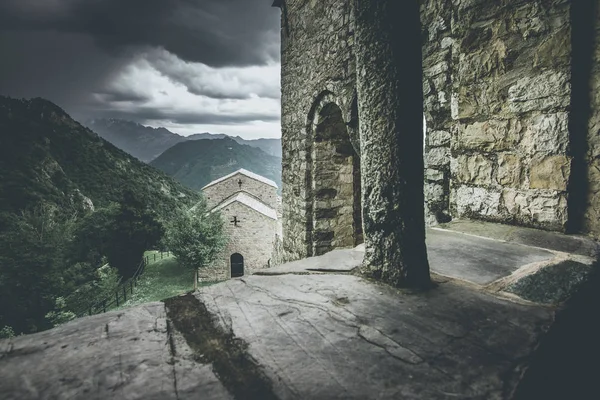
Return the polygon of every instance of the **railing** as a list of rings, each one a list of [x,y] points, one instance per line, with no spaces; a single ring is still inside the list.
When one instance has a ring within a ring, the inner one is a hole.
[[[127,294],[133,294],[134,290],[137,285],[139,277],[144,273],[146,266],[150,263],[150,259],[153,258],[154,263],[157,259],[157,253],[154,253],[152,256],[148,255],[143,257],[132,277],[121,283],[119,285],[114,292],[102,299],[90,305],[80,309],[75,313],[77,317],[96,314],[109,310],[113,305],[117,307],[127,301]],[[160,252],[160,259],[169,256],[171,252]]]

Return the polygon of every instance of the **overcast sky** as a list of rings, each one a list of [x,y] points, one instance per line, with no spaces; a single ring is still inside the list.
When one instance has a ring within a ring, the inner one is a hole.
[[[153,126],[163,126],[175,132],[186,135],[200,132],[225,133],[249,138],[280,137],[280,109],[279,8],[271,8],[272,0],[0,0],[0,94],[15,97],[43,97],[57,103],[78,120],[99,117],[122,118]]]

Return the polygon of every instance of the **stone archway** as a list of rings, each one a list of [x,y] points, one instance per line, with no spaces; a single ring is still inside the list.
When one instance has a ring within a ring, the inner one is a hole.
[[[240,277],[244,275],[244,258],[241,254],[237,253],[233,253],[230,257],[231,278]]]
[[[315,123],[311,142],[310,157],[310,194],[309,198],[312,203],[306,210],[309,211],[307,229],[308,248],[309,255],[320,255],[337,248],[346,248],[355,246],[363,242],[360,182],[360,159],[351,142],[347,126],[343,118],[341,109],[333,102],[325,102],[314,114]]]

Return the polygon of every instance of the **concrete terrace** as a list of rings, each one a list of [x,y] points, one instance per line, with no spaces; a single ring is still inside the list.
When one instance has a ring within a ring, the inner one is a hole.
[[[532,398],[522,394],[525,389],[536,394],[535,378],[519,386],[529,365],[535,365],[564,302],[579,292],[594,269],[599,250],[595,242],[585,238],[481,222],[459,221],[427,231],[428,253],[436,288],[424,293],[396,289],[361,278],[357,272],[364,251],[360,248],[334,251],[318,257],[292,262],[257,274],[223,282],[182,297],[120,311],[84,318],[46,332],[0,341],[0,399],[64,398],[191,399],[253,398],[304,399],[483,399]]]

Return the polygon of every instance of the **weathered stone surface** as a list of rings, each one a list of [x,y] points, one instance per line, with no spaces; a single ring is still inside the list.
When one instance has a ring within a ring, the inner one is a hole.
[[[356,265],[360,249],[336,251],[334,257],[314,257],[302,261],[303,268],[287,269],[286,275],[246,277],[203,288],[194,293],[157,303],[80,319],[48,331],[0,341],[0,398],[8,400],[109,398],[114,399],[224,399],[235,398],[374,399],[473,398],[511,398],[521,383],[522,376],[556,318],[556,307],[508,301],[481,287],[523,270],[533,263],[553,262],[558,256],[535,245],[597,256],[597,252],[579,252],[583,238],[499,225],[468,222],[460,225],[467,235],[445,230],[429,230],[432,265],[447,277],[439,277],[437,288],[427,292],[401,291],[353,276],[333,274],[337,258],[345,266]],[[517,283],[517,294],[541,301],[565,300],[579,289],[583,280],[572,264],[557,264]],[[540,278],[549,283],[547,292],[538,292]],[[471,235],[493,233],[488,239]]]
[[[549,71],[519,79],[514,86],[509,87],[508,96],[509,108],[511,112],[520,113],[536,110],[541,111],[563,108],[569,106],[569,96],[570,90],[569,75],[563,72]]]
[[[521,138],[522,126],[521,122],[517,120],[489,120],[485,122],[477,122],[473,124],[459,127],[459,135],[454,147],[458,148],[483,151],[490,151],[509,150],[514,148]]]
[[[434,201],[444,196],[444,188],[441,184],[435,183],[425,183],[424,188],[425,201],[433,200]]]
[[[512,391],[519,379],[514,375],[520,366],[517,356],[524,360],[534,346],[536,328],[544,332],[552,313],[541,307],[528,307],[496,299],[451,283],[444,283],[426,296],[396,294],[388,288],[367,283],[353,276],[309,275],[289,275],[274,277],[251,277],[243,281],[232,281],[204,289],[197,296],[218,318],[225,330],[231,329],[235,335],[248,343],[249,352],[258,363],[266,366],[276,394],[281,398],[383,399],[392,398],[416,399],[446,397],[449,392],[456,397],[502,397],[502,390]]]
[[[593,259],[598,259],[600,256],[600,244],[592,239],[581,235],[568,235],[556,232],[544,231],[537,229],[504,224],[498,224],[475,220],[456,219],[448,223],[440,224],[440,227],[455,232],[460,232],[472,235],[481,236],[505,242],[512,242],[524,245],[566,253]]]
[[[512,216],[522,223],[527,225],[540,226],[551,229],[560,230],[564,229],[568,217],[566,196],[562,195],[557,195],[551,192],[550,193],[523,191],[508,189],[502,191],[502,203],[508,215]]]
[[[548,189],[562,191],[566,191],[569,177],[570,175],[570,159],[565,156],[536,156],[531,160],[530,175],[530,188],[535,189]]]
[[[489,186],[492,182],[492,170],[493,172],[492,161],[480,154],[472,156],[468,155],[462,155],[453,163],[456,176],[457,182],[482,186]]]
[[[549,114],[544,114],[537,116],[530,120],[527,128],[525,131],[523,140],[521,144],[522,149],[531,154],[538,152],[552,154],[565,154],[568,148],[569,142],[568,113],[564,112]]]
[[[422,48],[420,43],[412,39],[421,33],[419,6],[417,2],[400,3],[395,0],[360,0],[353,3],[356,28],[356,52],[359,129],[361,144],[362,210],[366,252],[363,271],[373,277],[396,286],[428,286],[430,282],[425,243],[425,228],[423,183],[424,179],[423,144]]]
[[[436,169],[428,168],[425,171],[425,176],[427,180],[439,182],[444,180],[444,172]]]
[[[564,66],[568,65],[571,52],[570,39],[571,41],[571,32],[570,27],[566,26],[550,36],[538,47],[534,57],[533,64],[534,67],[541,66]]]
[[[450,149],[446,147],[440,147],[438,148],[434,148],[429,150],[426,155],[425,164],[428,167],[437,167],[446,165],[450,163]]]
[[[498,167],[496,179],[498,184],[507,187],[519,188],[522,184],[523,170],[522,164],[518,155],[507,153],[503,153],[498,156]]]
[[[435,147],[446,146],[450,144],[451,135],[449,132],[437,130],[435,131],[428,132],[427,137],[427,144],[431,147]]]
[[[433,272],[446,276],[459,279],[480,285],[487,285],[502,278],[509,276],[524,266],[534,263],[545,262],[552,263],[556,256],[547,250],[537,249],[515,243],[507,243],[491,240],[486,237],[479,237],[437,228],[432,228],[427,230],[427,239],[428,255]]]
[[[587,20],[594,24],[593,29],[595,39],[593,43],[592,53],[592,65],[591,75],[587,83],[585,93],[589,93],[588,101],[589,99],[591,112],[587,116],[587,124],[583,124],[582,128],[587,128],[587,134],[585,138],[587,146],[587,151],[583,158],[584,170],[587,177],[587,187],[590,189],[585,193],[586,201],[582,204],[585,208],[583,215],[583,227],[584,231],[591,234],[598,239],[600,239],[600,111],[600,7],[596,4],[595,10],[597,15],[593,16],[587,15]],[[584,36],[589,34],[583,24],[581,32]],[[588,2],[579,6],[593,9]],[[586,68],[585,64],[581,64],[581,68]],[[584,9],[583,12],[588,11]]]
[[[192,351],[180,334],[174,331],[168,321],[163,303],[150,303],[142,306],[79,319],[45,332],[0,341],[0,396],[3,400],[48,399],[87,399],[91,398],[112,399],[195,399],[200,392],[205,399],[228,399],[232,398],[212,370],[211,364],[198,362]]]
[[[458,217],[470,217],[474,216],[491,217],[499,217],[500,196],[500,192],[499,192],[478,187],[460,186],[458,188],[452,191],[452,203],[456,205],[456,209]]]
[[[569,260],[558,264],[548,266],[533,274],[526,276],[509,286],[506,290],[519,296],[524,299],[539,303],[544,303],[555,304],[563,302],[572,297],[582,284],[588,280],[593,271],[592,266]]]
[[[316,126],[319,121],[319,111],[330,103],[334,103],[340,108],[344,123],[348,124],[348,133],[357,153],[361,150],[358,144],[358,123],[356,111],[356,76],[354,46],[355,38],[353,16],[347,0],[334,0],[325,2],[286,2],[281,32],[282,128],[283,236],[283,261],[306,257],[312,247],[308,245],[311,240],[307,232],[314,214],[310,208],[313,204],[312,173],[314,166],[309,162],[315,137]]]
[[[577,180],[570,169],[561,168],[557,179],[551,178],[537,160],[549,156],[571,157],[570,125],[573,121],[571,88],[573,65],[571,58],[572,1],[517,1],[504,3],[485,1],[422,0],[420,4],[422,49],[422,87],[424,111],[428,132],[425,145],[426,180],[441,185],[424,188],[428,195],[444,195],[427,201],[428,221],[435,221],[439,215],[457,217],[457,210],[466,210],[464,201],[460,206],[454,202],[462,183],[494,193],[493,200],[505,189],[517,189],[528,205],[536,204],[545,211],[532,214],[546,215],[541,220],[554,220],[556,225],[545,222],[538,225],[549,229],[564,226],[563,192],[567,181]],[[340,107],[353,144],[356,148],[368,148],[383,159],[392,157],[388,147],[369,135],[357,144],[357,134],[361,124],[353,107],[367,107],[355,101],[355,89],[362,84],[368,87],[369,72],[356,69],[356,40],[370,45],[368,63],[387,62],[394,53],[388,49],[382,49],[371,33],[361,36],[355,25],[352,3],[346,0],[330,0],[322,3],[297,1],[287,3],[282,26],[282,122],[284,154],[284,225],[285,247],[293,259],[306,255],[306,227],[310,218],[311,188],[310,141],[314,106],[325,98]],[[513,205],[492,213],[489,207],[469,207],[472,217],[492,219],[513,224],[536,224],[531,212],[522,213]],[[590,146],[586,161],[588,186],[593,188],[596,174],[591,166],[600,155],[600,120],[593,111],[589,117],[588,141]],[[588,194],[585,221],[588,230],[600,230],[600,191]],[[590,87],[595,110],[600,106],[600,73],[600,47],[596,44]],[[374,101],[371,112],[380,112],[381,120],[376,129],[384,129],[393,117],[382,97]],[[374,176],[381,176],[385,170],[378,166]],[[449,164],[451,158],[467,162]],[[596,34],[600,36],[599,24],[596,20]],[[485,158],[491,162],[491,167],[481,161]],[[485,210],[479,215],[475,209]]]

